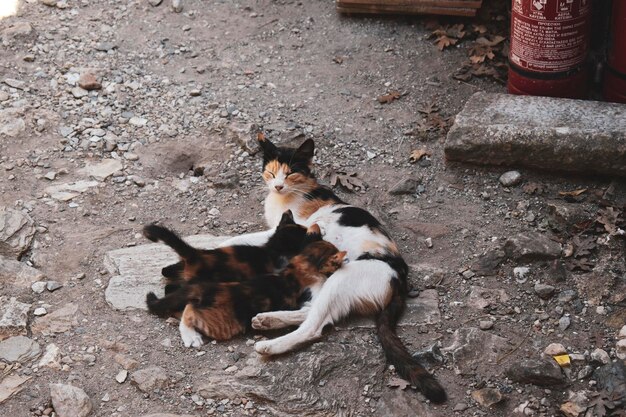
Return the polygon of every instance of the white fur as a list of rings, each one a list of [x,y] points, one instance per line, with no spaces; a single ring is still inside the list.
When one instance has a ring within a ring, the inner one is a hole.
[[[194,329],[189,327],[185,325],[183,320],[181,320],[179,326],[179,330],[185,347],[192,347],[197,348],[203,346],[203,339],[201,334]]]
[[[386,263],[376,260],[359,260],[347,264],[333,274],[324,285],[318,295],[313,301],[306,317],[298,329],[284,336],[271,340],[256,342],[255,349],[258,353],[266,355],[273,355],[285,353],[304,343],[311,341],[320,337],[325,326],[334,323],[348,315],[358,303],[372,304],[376,305],[380,311],[385,305],[387,296],[389,292],[389,282],[397,273]],[[276,318],[272,313],[265,313],[265,319]],[[284,320],[286,316],[281,312],[276,317]]]
[[[260,232],[250,233],[238,236],[233,237],[221,243],[218,247],[224,247],[236,245],[245,245],[260,246],[264,245],[275,232],[275,228]]]

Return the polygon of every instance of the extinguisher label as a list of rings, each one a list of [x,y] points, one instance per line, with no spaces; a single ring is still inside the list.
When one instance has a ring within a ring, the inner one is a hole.
[[[562,72],[574,69],[584,62],[588,48],[588,24],[591,11],[591,0],[514,0],[512,9],[510,61],[514,64],[529,71],[550,72]]]

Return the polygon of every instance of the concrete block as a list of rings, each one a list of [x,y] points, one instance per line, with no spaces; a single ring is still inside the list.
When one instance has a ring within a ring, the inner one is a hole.
[[[448,160],[493,165],[510,165],[549,170],[617,176],[626,176],[626,105],[611,103],[554,98],[510,95],[479,92],[470,97],[463,110],[456,116],[455,122],[448,134],[445,146],[445,155]]]

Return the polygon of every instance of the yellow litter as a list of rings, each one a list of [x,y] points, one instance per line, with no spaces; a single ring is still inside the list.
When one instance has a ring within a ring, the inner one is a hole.
[[[556,361],[561,367],[570,366],[571,362],[570,360],[570,356],[567,354],[563,354],[561,355],[552,356]]]

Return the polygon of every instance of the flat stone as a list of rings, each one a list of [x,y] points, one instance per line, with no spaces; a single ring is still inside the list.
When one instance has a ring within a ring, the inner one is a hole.
[[[83,180],[70,183],[64,183],[51,186],[45,188],[45,192],[52,198],[61,201],[68,201],[94,187],[97,187],[99,183],[96,181],[88,181]]]
[[[3,80],[4,84],[5,84],[13,88],[22,90],[26,88],[26,84],[24,81],[10,78],[6,78]]]
[[[0,342],[0,360],[8,362],[26,362],[37,357],[41,352],[39,344],[28,337],[22,336],[14,336]]]
[[[503,400],[503,396],[499,390],[491,388],[484,388],[479,390],[473,391],[471,395],[476,402],[483,407],[488,408],[498,403]]]
[[[567,352],[566,348],[561,344],[559,343],[551,343],[545,348],[543,353],[548,356],[553,356],[566,354]]]
[[[470,98],[461,112],[456,116],[454,124],[448,133],[444,149],[446,158],[451,161],[461,161],[481,164],[525,166],[539,169],[626,176],[626,107],[621,104],[556,98],[495,94],[480,92]]]
[[[489,330],[493,328],[494,324],[495,323],[491,320],[480,320],[479,323],[479,328],[482,330]]]
[[[30,287],[33,282],[39,281],[45,277],[43,273],[36,269],[27,265],[26,263],[0,256],[0,283],[3,283],[18,287],[25,288]]]
[[[505,243],[503,249],[508,257],[517,261],[528,261],[554,259],[561,255],[561,245],[551,240],[544,235],[536,233],[519,234],[508,239]]]
[[[91,72],[85,72],[80,75],[78,82],[79,87],[85,90],[99,90],[102,86],[100,82],[97,78],[96,75]]]
[[[44,281],[40,281],[32,283],[31,288],[34,293],[39,294],[43,293],[44,289],[45,290],[47,283]]]
[[[11,336],[26,334],[26,328],[28,315],[31,305],[17,301],[14,297],[7,300],[7,297],[0,297],[0,341]]]
[[[128,371],[126,370],[121,370],[116,376],[115,378],[117,382],[121,384],[126,381],[128,375]]]
[[[561,291],[558,295],[557,300],[558,298],[559,303],[565,303],[570,302],[577,298],[577,294],[575,290],[568,289]]]
[[[50,384],[50,389],[51,401],[57,415],[64,417],[85,417],[89,415],[92,410],[92,402],[83,389],[72,385],[62,384]]]
[[[417,187],[420,183],[420,181],[414,178],[409,178],[402,179],[392,186],[390,190],[389,189],[389,194],[393,195],[397,195],[414,194],[416,191]]]
[[[33,315],[38,316],[43,316],[47,314],[47,310],[43,307],[38,307],[33,311]]]
[[[506,376],[515,382],[524,383],[528,383],[541,386],[551,386],[563,384],[565,382],[565,378],[558,364],[553,359],[528,359],[526,360],[516,361],[506,370]]]
[[[550,285],[538,283],[534,285],[534,289],[535,293],[541,298],[546,300],[552,298],[555,292],[555,287]]]
[[[502,263],[506,257],[504,251],[497,249],[489,251],[485,254],[479,257],[477,261],[471,266],[471,270],[475,272],[478,276],[493,276],[498,274],[499,268]]]
[[[457,329],[454,333],[451,345],[443,348],[442,351],[451,353],[454,365],[458,372],[463,375],[472,375],[477,373],[486,375],[499,372],[499,368],[496,364],[496,360],[505,353],[508,347],[507,339],[482,331],[479,328],[473,327]]]
[[[135,116],[134,116],[129,119],[129,124],[130,124],[137,127],[142,127],[146,125],[147,123],[147,119]]]
[[[24,40],[30,38],[36,37],[36,34],[31,24],[27,22],[16,22],[10,26],[2,31],[2,36],[3,40],[16,40],[20,39]]]
[[[13,374],[4,378],[0,383],[0,405],[15,394],[20,392],[24,388],[21,386],[31,378],[14,374]]]
[[[47,281],[46,284],[46,289],[51,292],[52,292],[63,287],[63,286],[60,282],[54,281]]]
[[[97,163],[89,163],[83,168],[78,171],[79,174],[88,176],[93,178],[99,181],[103,181],[110,176],[119,171],[123,170],[123,165],[121,161],[116,159],[106,159],[101,162]]]
[[[160,296],[164,293],[162,281],[161,269],[176,262],[180,259],[171,248],[163,244],[156,243],[114,250],[105,254],[104,265],[112,276],[105,292],[106,301],[115,309],[119,310],[136,309],[146,309],[145,300],[147,293],[151,291]],[[214,248],[229,238],[228,236],[197,235],[185,238],[188,243],[197,248],[206,249]]]
[[[139,362],[126,355],[121,353],[117,353],[114,357],[115,362],[117,363],[121,366],[126,370],[134,370],[138,368],[139,364]]]
[[[47,367],[52,369],[61,370],[60,358],[61,360],[61,353],[59,348],[56,344],[52,343],[47,345],[44,354],[40,360],[37,365],[40,368]]]
[[[153,366],[148,368],[143,369],[133,372],[131,376],[131,383],[137,386],[138,389],[143,392],[149,393],[156,389],[163,389],[167,385],[168,377],[166,371],[162,368],[157,366]]]
[[[255,124],[247,124],[235,122],[232,122],[225,126],[224,133],[229,140],[237,144],[250,155],[254,155],[260,151],[260,147],[258,144],[257,135],[260,131],[259,126]]]
[[[563,331],[564,331],[568,329],[571,323],[571,321],[570,317],[566,316],[564,316],[559,319],[559,323],[558,325],[560,330]]]
[[[70,303],[45,316],[37,318],[32,325],[31,329],[33,333],[40,333],[44,335],[50,335],[58,333],[63,333],[70,330],[74,326],[78,325],[77,315],[78,307],[76,304]]]
[[[432,366],[442,364],[445,359],[438,344],[433,344],[427,348],[414,353],[412,356],[420,362],[420,363],[425,364]]]
[[[610,357],[608,353],[604,350],[599,348],[596,348],[593,352],[592,350],[590,357],[592,362],[594,362],[600,364],[608,364],[610,361]]]
[[[510,298],[504,289],[490,289],[471,285],[469,297],[467,304],[470,307],[480,310],[499,304],[504,304],[508,302]]]
[[[70,90],[70,91],[74,98],[80,99],[81,98],[86,97],[89,93],[88,91],[82,88],[78,87],[75,87]]]
[[[517,185],[521,183],[522,179],[521,173],[517,171],[510,171],[503,173],[499,178],[500,183],[504,186],[507,187],[511,187]]]
[[[17,210],[5,207],[0,207],[0,255],[8,258],[17,259],[29,248],[36,231],[33,219],[29,215]]]
[[[16,137],[23,133],[26,129],[26,125],[24,120],[21,116],[23,115],[23,111],[20,109],[9,108],[0,110],[0,135],[5,135],[9,137]]]

